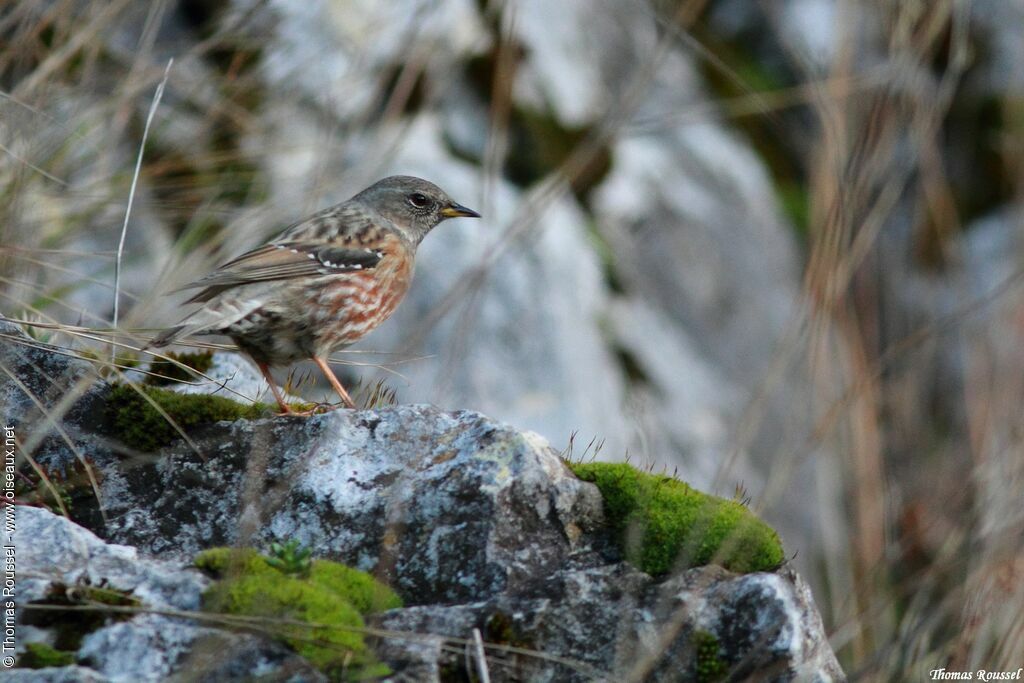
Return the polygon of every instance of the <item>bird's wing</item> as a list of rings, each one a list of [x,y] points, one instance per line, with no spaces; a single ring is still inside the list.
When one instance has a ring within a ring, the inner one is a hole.
[[[254,283],[373,269],[385,254],[377,246],[386,240],[386,230],[380,225],[383,221],[364,207],[350,201],[324,210],[285,229],[272,243],[245,253],[220,267],[206,277],[173,291],[203,288],[187,303],[204,302],[232,287]]]
[[[198,288],[204,288],[188,302],[205,302],[225,290],[242,285],[311,276],[317,276],[372,269],[379,263],[384,254],[377,249],[341,247],[329,243],[283,242],[270,244],[250,251],[225,264],[207,276],[176,291]]]

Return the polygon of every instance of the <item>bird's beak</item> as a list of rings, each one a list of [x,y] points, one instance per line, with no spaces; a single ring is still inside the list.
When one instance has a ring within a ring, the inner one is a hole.
[[[479,213],[459,204],[453,202],[441,210],[441,215],[446,218],[467,217],[478,218],[482,216]]]

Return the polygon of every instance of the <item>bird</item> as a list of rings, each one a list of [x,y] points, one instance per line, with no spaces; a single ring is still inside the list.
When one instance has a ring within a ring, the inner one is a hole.
[[[185,303],[199,303],[201,307],[155,337],[148,346],[159,348],[191,335],[212,334],[227,336],[254,361],[270,387],[283,415],[297,413],[284,400],[270,373],[270,368],[309,359],[319,367],[347,409],[355,407],[354,401],[326,362],[330,354],[361,339],[388,318],[396,309],[408,291],[413,274],[417,249],[424,237],[443,220],[459,217],[480,218],[480,214],[452,200],[440,187],[419,177],[396,175],[378,181],[346,201],[323,210],[289,226],[274,239],[231,260],[199,280],[173,291],[200,290]]]

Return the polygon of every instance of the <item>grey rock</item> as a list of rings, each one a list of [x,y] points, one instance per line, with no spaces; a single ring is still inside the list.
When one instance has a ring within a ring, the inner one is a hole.
[[[1000,97],[1007,96],[1011,97],[1018,96],[1024,91],[1024,78],[1016,67],[1024,57],[1024,48],[1016,38],[1018,28],[1024,20],[1024,9],[1015,3],[996,3],[989,7],[983,8],[971,6],[970,11],[970,21],[972,26],[979,27],[984,39],[987,52],[986,57],[980,64],[981,76],[981,87],[991,94]]]
[[[196,570],[184,571],[165,562],[141,558],[135,548],[109,544],[67,519],[40,508],[19,507],[16,512],[16,529],[14,540],[19,549],[19,560],[25,563],[27,579],[19,585],[18,599],[25,602],[43,599],[56,584],[71,587],[78,585],[107,586],[113,589],[130,593],[151,607],[188,610],[198,608],[200,594],[208,583]]]
[[[595,489],[577,480],[538,436],[520,432],[475,413],[446,413],[426,406],[403,406],[376,411],[339,411],[316,417],[225,424],[213,437],[195,440],[205,460],[187,448],[176,448],[154,464],[123,470],[104,466],[104,479],[119,480],[118,495],[106,495],[109,537],[155,554],[188,557],[211,545],[258,544],[295,539],[319,555],[378,573],[409,599],[421,602],[479,599],[501,591],[519,592],[548,574],[578,548],[585,527],[600,519],[600,500]]]
[[[475,225],[468,221],[443,225],[424,242],[418,255],[417,277],[402,308],[361,347],[402,351],[427,358],[395,368],[409,379],[406,387],[388,376],[388,381],[398,385],[402,400],[433,403],[445,407],[470,406],[499,419],[543,434],[561,448],[573,433],[606,439],[606,452],[621,458],[632,445],[631,427],[621,414],[625,382],[601,325],[608,298],[599,261],[589,246],[585,216],[576,202],[564,196],[538,206],[538,215],[526,218],[520,214],[529,197],[507,182],[496,182],[484,209],[490,225]],[[484,193],[480,178],[463,164],[451,161],[446,152],[425,142],[405,152],[395,166],[449,177],[453,195],[473,202]],[[481,264],[486,264],[486,278],[468,290],[473,296],[458,298],[450,313],[432,327],[426,323],[437,306],[464,288]],[[489,246],[525,218],[514,246],[495,253]],[[413,132],[417,140],[431,140],[432,125],[425,125]],[[543,335],[524,334],[523,330],[545,330]]]
[[[681,413],[651,407],[638,413],[645,437],[638,450],[653,460],[712,477],[721,496],[741,482],[753,492],[764,514],[785,536],[804,539],[797,563],[810,572],[822,527],[812,510],[838,516],[837,499],[822,491],[832,478],[825,454],[795,462],[795,453],[804,454],[820,408],[801,359],[806,357],[805,339],[797,335],[802,314],[797,252],[792,230],[781,214],[767,171],[751,151],[728,131],[712,123],[680,123],[663,133],[621,139],[615,146],[616,164],[594,195],[598,227],[615,255],[614,266],[627,294],[609,308],[617,342],[650,374],[648,386],[639,385],[639,397],[653,392],[659,405],[692,406]],[[794,488],[805,493],[799,497],[784,495]]]
[[[133,597],[149,608],[157,610],[198,610],[201,592],[209,582],[197,572],[163,561],[140,558],[135,548],[108,544],[70,521],[42,509],[24,507],[17,510],[14,544],[18,548],[19,568],[27,577],[18,585],[16,602],[23,615],[31,618],[41,612],[31,609],[31,603],[48,601],[53,595],[91,586],[118,591]],[[176,661],[198,636],[200,629],[188,622],[150,613],[136,616],[127,621],[110,623],[85,636],[77,655],[78,660],[112,681],[158,681],[170,672]]]
[[[238,401],[274,401],[266,381],[250,361],[241,354],[217,351],[213,354],[210,368],[204,373],[208,378],[198,378],[192,383],[174,383],[167,386],[170,390],[185,394],[203,394],[218,395]]]
[[[76,665],[65,667],[51,667],[40,669],[12,669],[4,672],[4,680],[14,683],[112,683],[111,679],[87,667]]]
[[[169,676],[189,672],[182,680],[199,681],[240,680],[257,671],[271,680],[283,680],[302,674],[302,680],[322,680],[321,674],[281,645],[249,635],[220,632],[187,619],[155,613],[161,611],[198,611],[202,592],[210,582],[196,570],[175,562],[140,557],[135,548],[108,543],[65,518],[39,508],[18,507],[14,543],[18,553],[19,580],[16,597],[17,610],[23,623],[19,628],[19,647],[25,644],[30,633],[35,640],[46,640],[51,623],[38,622],[34,616],[53,613],[32,609],[32,603],[51,601],[53,596],[89,586],[115,590],[140,601],[143,612],[124,621],[109,620],[84,636],[75,657],[80,665],[34,671],[14,670],[11,680],[42,682],[77,681],[104,681],[130,683],[167,680]],[[208,654],[213,647],[220,653],[214,659]]]
[[[686,472],[688,481],[699,488],[710,489],[729,453],[732,438],[729,429],[742,389],[727,378],[698,351],[695,344],[677,322],[639,298],[618,297],[608,309],[608,327],[624,354],[628,353],[641,377],[632,383],[627,411],[646,436],[638,447],[629,452],[641,462],[656,462],[659,453],[673,453],[680,469]],[[756,473],[749,466],[734,474],[751,488],[758,489]],[[688,419],[677,419],[684,414]]]
[[[821,623],[806,585],[792,572],[738,576],[717,568],[692,569],[659,585],[648,576],[622,563],[587,569],[562,571],[552,577],[544,599],[511,601],[507,599],[443,607],[433,606],[393,610],[381,616],[380,625],[388,630],[466,638],[477,627],[487,643],[501,643],[486,648],[491,680],[569,681],[602,680],[696,680],[694,641],[706,642],[732,680],[797,681],[838,681],[846,679],[828,645],[820,640]],[[403,672],[404,680],[443,681],[444,672],[464,665],[465,656],[437,637],[415,641],[389,640],[382,648],[385,657]],[[534,651],[535,655],[503,649],[505,645]]]

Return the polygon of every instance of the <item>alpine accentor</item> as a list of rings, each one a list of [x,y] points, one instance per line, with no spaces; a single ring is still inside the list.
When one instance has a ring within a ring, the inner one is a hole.
[[[444,219],[455,217],[480,217],[477,213],[455,202],[436,185],[412,176],[391,176],[376,183],[345,202],[322,211],[287,228],[270,243],[239,256],[198,281],[181,289],[202,288],[187,303],[203,303],[202,307],[156,337],[150,346],[166,346],[181,337],[197,334],[217,334],[229,336],[239,348],[251,356],[267,380],[283,413],[292,413],[269,373],[269,368],[311,358],[319,367],[347,407],[354,407],[351,397],[326,363],[326,358],[335,350],[356,342],[390,316],[406,294],[413,274],[415,253],[421,240]]]

